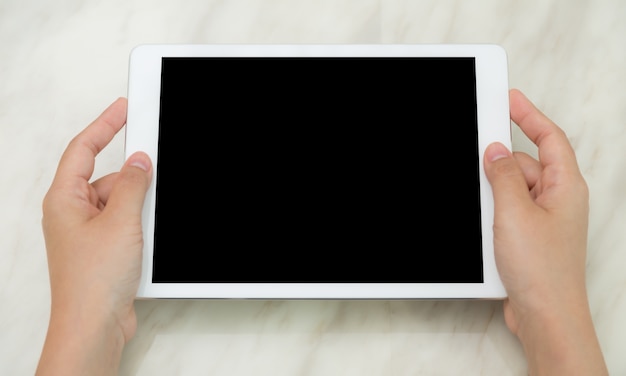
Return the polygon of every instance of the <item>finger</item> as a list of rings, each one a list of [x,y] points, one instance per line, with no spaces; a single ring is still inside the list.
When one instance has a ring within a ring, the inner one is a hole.
[[[67,179],[77,177],[87,180],[91,178],[95,163],[95,158],[100,151],[109,143],[126,122],[127,102],[126,98],[118,98],[95,120],[81,132],[71,140],[60,160],[55,179],[63,181]]]
[[[492,188],[496,213],[506,210],[515,210],[528,204],[532,203],[525,176],[517,161],[506,147],[502,144],[497,142],[491,144],[485,149],[484,160],[485,173]]]
[[[564,132],[553,122],[540,111],[517,89],[510,89],[510,106],[511,118],[520,128],[529,139],[533,141],[538,148],[540,163],[544,166],[562,166],[567,169],[577,171],[578,169],[574,152]]]
[[[107,199],[107,203],[104,210],[112,215],[118,216],[122,220],[126,220],[129,218],[141,218],[145,196],[151,181],[152,173],[152,165],[149,156],[142,152],[137,152],[130,156],[120,171],[116,176]]]
[[[102,210],[102,208],[108,201],[109,196],[118,173],[112,173],[98,179],[92,183],[94,189],[98,198],[99,206]]]
[[[534,187],[537,183],[540,177],[542,172],[542,168],[540,163],[528,154],[520,152],[514,152],[513,155],[517,161],[522,171],[527,183],[528,188]]]

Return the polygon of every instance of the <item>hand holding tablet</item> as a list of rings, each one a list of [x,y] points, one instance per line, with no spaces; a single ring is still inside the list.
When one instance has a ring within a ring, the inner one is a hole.
[[[497,140],[510,147],[510,128],[506,55],[500,47],[491,45],[146,45],[135,48],[130,58],[126,154],[145,150],[156,164],[155,175],[144,206],[144,253],[139,298],[502,298],[506,295],[495,267],[492,239],[493,207],[491,191],[483,172],[482,157],[485,146]],[[203,171],[201,194],[190,194],[191,186],[181,186],[189,177],[180,166],[197,162],[195,169]],[[432,157],[432,145],[446,145],[447,158]],[[450,159],[462,164],[458,173],[452,173],[445,167]]]
[[[496,218],[496,257],[509,294],[504,303],[504,317],[509,328],[521,341],[527,356],[530,371],[540,369],[552,374],[608,374],[595,333],[587,300],[585,284],[585,264],[588,206],[588,191],[567,136],[518,91],[512,89],[510,93],[511,117],[527,136],[537,143],[541,160],[537,161],[522,153],[511,154],[506,144],[492,144],[484,153],[485,170],[494,189]],[[36,374],[103,371],[115,372],[125,343],[133,337],[137,324],[133,303],[141,275],[142,241],[142,204],[153,173],[148,156],[141,152],[131,154],[120,171],[92,181],[95,152],[104,148],[126,121],[126,101],[121,97],[68,145],[43,204],[43,229],[46,241],[52,298],[50,324]],[[398,290],[383,288],[391,282],[330,284],[337,287],[348,286],[353,289],[340,291],[342,296],[398,296]],[[275,283],[284,290],[261,289],[263,294],[275,296],[298,286],[304,286],[309,295],[295,294],[308,297],[312,291],[325,296],[338,296],[318,289],[319,282]],[[431,296],[418,288],[418,284],[437,289],[438,283],[423,282],[424,273],[411,283],[394,285],[413,289],[403,295],[413,298]],[[226,296],[254,295],[253,290],[228,290]],[[198,290],[197,297],[215,297],[215,291]],[[151,296],[173,296],[166,291],[153,291]],[[242,283],[237,287],[256,288],[256,283]],[[446,153],[450,153],[450,142],[443,142]],[[295,253],[285,258],[295,259],[303,253]],[[320,279],[333,273],[329,268],[330,274],[319,272]],[[76,331],[76,319],[80,322],[81,330]],[[438,270],[437,276],[449,275]],[[461,164],[454,163],[456,173]],[[365,292],[362,286],[374,288]],[[202,281],[201,286],[212,284]]]

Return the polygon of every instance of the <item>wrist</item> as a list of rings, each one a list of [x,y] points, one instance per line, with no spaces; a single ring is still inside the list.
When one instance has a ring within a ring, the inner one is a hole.
[[[598,340],[596,335],[586,296],[563,301],[554,301],[546,304],[544,308],[536,311],[520,314],[517,335],[522,344],[528,360],[529,375],[557,374],[582,375],[608,375]]]
[[[75,301],[71,304],[66,305],[61,302],[53,302],[52,306],[48,331],[36,375],[56,374],[75,375],[87,374],[100,375],[112,375],[117,373],[122,353],[126,340],[122,327],[116,318],[97,307],[84,301]]]
[[[122,332],[125,344],[134,336],[137,324],[134,308],[134,296],[120,297],[111,291],[110,287],[101,283],[91,283],[87,286],[78,287],[62,281],[53,284],[51,300],[51,319],[62,321],[72,321],[88,327],[101,328],[105,327],[112,331]]]

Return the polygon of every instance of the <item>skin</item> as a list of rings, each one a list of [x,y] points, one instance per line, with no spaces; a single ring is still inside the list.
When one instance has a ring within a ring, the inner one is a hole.
[[[492,186],[495,201],[494,240],[496,263],[508,295],[504,303],[505,320],[509,330],[520,339],[526,353],[530,375],[609,375],[596,336],[589,308],[585,280],[585,269],[588,222],[588,187],[578,167],[575,154],[564,132],[532,104],[520,91],[513,89],[510,93],[511,118],[538,148],[539,162],[523,152],[511,154],[502,144],[493,144],[486,150],[484,158],[486,174]]]
[[[486,174],[492,186],[495,200],[495,222],[494,227],[496,262],[508,295],[503,304],[506,325],[521,341],[528,360],[529,375],[608,375],[589,309],[585,280],[585,269],[588,217],[588,188],[577,164],[575,154],[564,132],[541,112],[520,92],[510,90],[511,118],[538,147],[539,161],[523,153],[512,153],[501,144],[495,143],[488,147],[484,156]],[[46,243],[52,301],[49,327],[36,375],[117,375],[123,347],[135,334],[137,323],[133,302],[139,284],[142,244],[141,211],[152,173],[152,165],[147,155],[140,152],[129,157],[120,171],[91,182],[96,156],[126,123],[126,99],[119,98],[69,144],[60,161],[56,175],[44,199],[42,225]]]
[[[96,156],[125,124],[127,104],[126,98],[119,98],[92,123],[71,141],[63,155],[51,186],[43,201],[43,215],[42,224],[47,251],[51,292],[51,314],[48,332],[36,375],[58,374],[69,375],[110,375],[117,374],[123,346],[134,336],[137,324],[133,301],[140,282],[142,242],[141,210],[152,172],[151,161],[145,153],[136,153],[126,161],[120,172],[109,175],[90,183]]]

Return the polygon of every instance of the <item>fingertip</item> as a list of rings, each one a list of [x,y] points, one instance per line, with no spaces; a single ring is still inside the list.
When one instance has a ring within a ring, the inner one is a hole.
[[[512,97],[524,97],[524,95],[520,89],[516,88],[511,88],[509,91],[509,95]]]
[[[523,173],[518,162],[514,157],[511,151],[504,145],[498,142],[494,142],[487,147],[485,151],[485,173],[494,190],[500,190],[496,187],[507,187],[505,191],[518,185],[528,187],[520,182],[524,181]]]
[[[488,162],[493,162],[500,159],[509,157],[513,156],[511,152],[506,146],[499,142],[495,142],[487,146],[485,153],[485,157]]]
[[[119,115],[117,116],[123,118],[123,123],[125,123],[126,119],[127,103],[127,99],[124,97],[119,97],[113,101],[108,107],[105,111],[106,112],[112,112]]]
[[[120,103],[127,104],[127,98],[122,96],[118,97],[113,103]]]
[[[141,214],[145,198],[152,179],[152,165],[149,156],[144,152],[136,152],[127,158],[125,163],[112,185],[108,200],[106,204],[106,209],[111,215],[118,216],[122,218],[135,218]]]
[[[528,186],[525,176],[517,160],[505,145],[495,142],[488,146],[485,152],[485,174],[492,188],[495,206],[497,212],[503,213],[509,210],[516,210],[520,207],[518,204],[525,202],[529,199]]]
[[[145,152],[138,151],[133,154],[127,159],[126,164],[128,166],[136,167],[146,172],[151,172],[152,164],[149,156]]]
[[[118,97],[116,101],[116,103],[118,103],[122,106],[127,110],[128,108],[128,101],[126,97]]]

